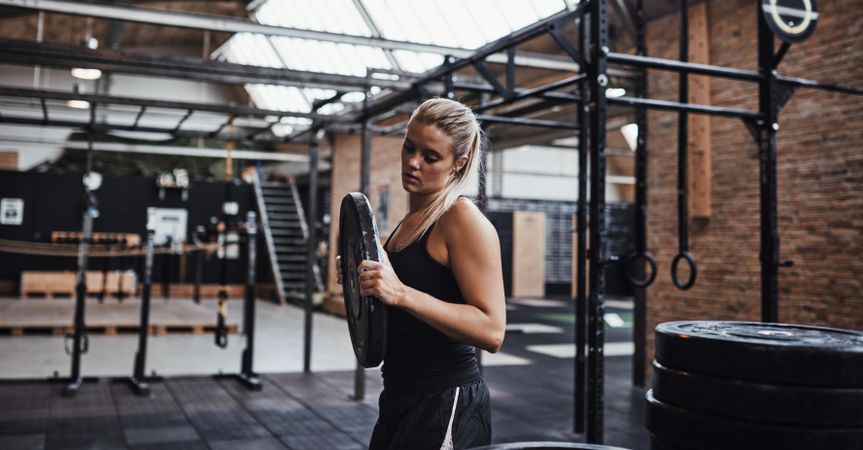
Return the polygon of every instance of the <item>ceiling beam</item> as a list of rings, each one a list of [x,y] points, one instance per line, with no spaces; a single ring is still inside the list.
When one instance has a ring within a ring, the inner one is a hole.
[[[371,37],[307,30],[262,24],[244,19],[179,11],[158,10],[130,5],[115,5],[64,0],[0,0],[0,6],[10,6],[48,12],[117,20],[165,26],[232,33],[254,33],[277,37],[297,38],[374,47],[390,50],[403,50],[467,58],[474,54],[474,50],[393,40],[376,37]],[[519,66],[552,70],[577,71],[579,66],[569,59],[555,55],[525,52],[516,52],[515,63]],[[489,55],[488,62],[506,64],[507,58],[505,54]]]
[[[170,146],[113,143],[107,142],[94,142],[92,150],[97,151],[110,152],[151,154],[177,156],[201,157],[225,159],[228,155],[227,150],[219,149]],[[308,162],[308,156],[294,154],[241,150],[232,150],[230,154],[231,158],[236,159],[269,161],[286,162]],[[66,149],[81,150],[88,150],[88,142],[66,142],[61,145]]]
[[[189,129],[178,129],[174,126],[163,127],[143,126],[132,124],[123,124],[100,122],[81,121],[50,118],[46,120],[42,118],[12,116],[4,114],[0,118],[0,125],[20,125],[45,127],[75,128],[93,132],[105,132],[113,130],[155,133],[163,133],[184,138],[206,138],[224,141],[238,141],[267,143],[278,142],[284,142],[285,138],[280,138],[272,134],[265,128],[252,131],[228,131]]]
[[[225,105],[161,100],[78,93],[52,90],[40,90],[14,87],[0,86],[0,96],[7,97],[36,98],[40,99],[65,101],[74,100],[81,100],[92,104],[107,105],[123,105],[153,108],[173,109],[185,111],[193,111],[227,114],[263,118],[270,116],[303,118],[323,122],[344,122],[353,123],[345,117],[333,116],[319,114],[260,109],[241,105]]]
[[[0,61],[8,64],[95,68],[103,71],[230,84],[256,83],[310,87],[339,90],[349,89],[366,90],[372,86],[397,90],[410,89],[410,80],[394,80],[293,70],[281,68],[260,67],[207,60],[162,56],[156,57],[104,49],[94,50],[73,46],[67,46],[19,40],[0,39]]]

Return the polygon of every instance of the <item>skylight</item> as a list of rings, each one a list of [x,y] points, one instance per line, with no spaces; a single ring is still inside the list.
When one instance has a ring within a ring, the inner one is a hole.
[[[445,50],[434,52],[421,52],[406,48],[410,44],[422,44],[440,47],[473,50],[567,8],[564,0],[262,0],[250,14],[253,19],[263,24],[332,34],[332,40],[318,40],[239,33],[230,38],[216,53],[222,59],[235,63],[321,73],[364,77],[369,69],[395,70],[421,74],[443,64]],[[297,87],[251,84],[246,86],[253,103],[259,107],[282,111],[310,112],[313,101],[335,95],[335,91],[304,89]],[[341,36],[385,39],[405,48],[383,49],[377,46],[338,42]],[[324,114],[337,113],[345,108],[343,103],[335,102],[324,106],[318,112]]]

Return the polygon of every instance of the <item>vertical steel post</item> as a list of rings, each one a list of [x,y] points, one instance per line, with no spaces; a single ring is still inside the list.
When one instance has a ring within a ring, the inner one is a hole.
[[[372,122],[370,118],[365,118],[362,124],[361,131],[361,140],[360,191],[369,198],[371,192],[370,170],[371,162],[371,129]],[[353,399],[357,401],[362,401],[365,397],[365,370],[357,361],[354,374],[354,394]],[[366,114],[370,93],[367,91],[363,100],[363,118]]]
[[[647,133],[647,113],[644,107],[635,107],[635,114],[636,125],[638,130],[635,160],[636,185],[635,196],[636,209],[635,230],[635,245],[637,254],[645,255],[647,243],[646,233],[647,211],[647,149],[646,145]],[[636,287],[634,298],[634,351],[632,369],[632,382],[634,386],[645,387],[646,353],[646,309],[647,291],[646,287]],[[637,0],[635,24],[636,34],[636,55],[641,56],[647,56],[645,34],[644,0]],[[639,98],[647,98],[647,76],[646,69],[639,67],[635,85],[635,95]],[[637,265],[636,269],[639,279],[644,275],[644,263]]]
[[[244,332],[246,339],[246,346],[242,354],[241,365],[241,371],[238,377],[242,384],[251,390],[262,390],[262,385],[258,376],[253,370],[256,309],[255,296],[256,274],[257,214],[253,211],[248,211],[246,221],[247,255],[247,278],[244,302]]]
[[[72,337],[73,347],[71,351],[72,363],[69,383],[64,387],[63,396],[74,396],[80,387],[83,380],[80,373],[81,353],[87,351],[89,341],[86,335],[85,320],[86,298],[86,273],[89,254],[89,247],[92,240],[93,228],[93,221],[98,215],[97,202],[93,193],[89,190],[89,186],[85,186],[83,191],[82,236],[79,246],[77,263],[76,284],[76,300],[74,316],[74,333]],[[92,129],[88,127],[88,144],[86,164],[86,173],[88,177],[92,170]],[[95,104],[91,110],[91,124],[93,124]],[[86,348],[82,352],[82,345]]]
[[[145,380],[147,345],[149,326],[149,318],[152,283],[153,256],[154,246],[153,240],[154,238],[154,231],[148,222],[144,272],[143,277],[142,296],[140,314],[138,349],[135,357],[133,374],[129,381],[132,390],[138,395],[149,395],[150,390]]]
[[[71,355],[72,361],[70,379],[63,391],[63,396],[74,396],[82,384],[81,365],[82,346],[88,346],[88,339],[86,335],[85,320],[86,298],[86,274],[90,243],[92,238],[93,221],[95,216],[95,200],[92,194],[85,186],[82,225],[82,237],[79,244],[77,264],[76,283],[76,299],[74,317]]]
[[[586,361],[585,354],[587,315],[586,280],[587,246],[587,222],[589,132],[589,92],[586,79],[578,83],[579,102],[577,114],[578,126],[578,187],[576,236],[577,242],[576,297],[575,306],[576,312],[575,334],[576,356],[575,360],[574,417],[574,432],[583,433],[585,429],[585,365]],[[589,60],[588,46],[590,29],[589,16],[582,16],[579,20],[579,48],[582,54],[582,64]],[[582,71],[587,69],[583,66]]]
[[[759,72],[763,77],[759,84],[759,109],[763,118],[759,125],[760,211],[760,250],[761,274],[761,321],[766,322],[778,322],[778,274],[780,247],[777,218],[776,132],[778,128],[777,110],[772,98],[776,73],[774,69],[774,36],[763,16],[760,3],[755,7],[758,23],[758,50]]]
[[[609,53],[607,0],[592,0],[590,6],[590,49],[591,57],[588,74],[591,92],[590,149],[590,242],[589,249],[590,259],[589,288],[590,316],[588,326],[588,372],[587,379],[589,387],[587,398],[588,419],[586,437],[587,443],[602,444],[604,440],[604,404],[603,400],[604,388],[604,363],[603,359],[604,339],[604,329],[603,325],[605,286],[605,265],[608,261],[606,240],[605,191],[606,156],[605,152],[606,102],[606,90],[608,86],[607,57]]]
[[[308,226],[308,236],[306,258],[305,311],[304,373],[311,373],[312,322],[313,318],[314,296],[316,283],[314,270],[314,266],[317,262],[317,206],[318,172],[319,142],[325,130],[313,128],[312,139],[309,150],[309,163],[308,212],[306,217]]]

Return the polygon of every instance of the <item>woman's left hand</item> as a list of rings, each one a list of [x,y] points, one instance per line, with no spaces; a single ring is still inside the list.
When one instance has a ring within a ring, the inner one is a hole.
[[[365,260],[360,263],[358,269],[360,292],[361,296],[375,296],[388,305],[397,306],[404,297],[407,288],[399,279],[385,255],[383,262],[377,262],[369,260]]]

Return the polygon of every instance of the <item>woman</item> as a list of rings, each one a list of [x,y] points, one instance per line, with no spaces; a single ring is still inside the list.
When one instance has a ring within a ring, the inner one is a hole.
[[[441,449],[464,448],[490,444],[491,428],[489,392],[478,370],[474,347],[497,353],[504,339],[506,313],[499,242],[496,230],[472,202],[460,195],[471,187],[479,167],[483,134],[473,112],[462,103],[436,97],[421,104],[410,117],[401,153],[402,185],[409,195],[409,211],[386,242],[383,262],[363,261],[359,266],[361,295],[376,296],[389,306],[387,352],[382,369],[384,388],[379,401],[380,410],[370,443],[370,449]]]

